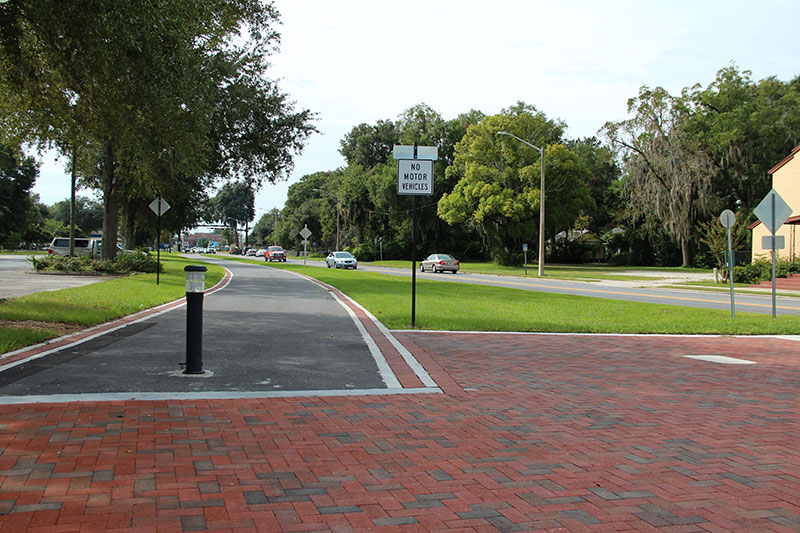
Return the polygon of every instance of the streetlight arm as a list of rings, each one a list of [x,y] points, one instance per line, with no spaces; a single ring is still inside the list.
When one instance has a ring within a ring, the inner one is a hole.
[[[512,137],[526,145],[535,149],[541,153],[539,154],[543,154],[543,148],[541,148],[530,143],[511,133],[509,133],[504,131],[500,131],[496,133],[498,134],[496,135],[504,135]]]
[[[506,135],[512,137],[522,143],[540,152],[541,169],[539,223],[539,245],[538,274],[540,277],[544,275],[544,267],[545,247],[544,240],[545,218],[545,154],[544,147],[540,148],[528,142],[513,134],[503,131],[498,131],[496,135]]]

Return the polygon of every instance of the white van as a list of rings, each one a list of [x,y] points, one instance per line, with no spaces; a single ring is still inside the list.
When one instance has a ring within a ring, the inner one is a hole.
[[[76,256],[87,256],[93,258],[101,258],[102,240],[97,238],[74,238],[74,252]],[[65,256],[69,255],[69,237],[63,237],[61,238],[54,238],[49,247],[48,253],[51,254]]]
[[[91,258],[102,258],[102,238],[74,238],[74,250],[76,256],[87,256]],[[62,237],[60,238],[54,238],[49,247],[48,252],[50,254],[65,256],[69,255],[69,237]],[[135,253],[122,248],[118,243],[117,248],[117,253]]]

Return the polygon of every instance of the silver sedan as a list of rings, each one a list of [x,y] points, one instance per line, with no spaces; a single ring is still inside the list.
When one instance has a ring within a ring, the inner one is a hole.
[[[432,254],[420,263],[420,271],[423,272],[429,271],[436,272],[443,272],[448,271],[454,274],[458,272],[460,267],[460,262],[448,254]]]

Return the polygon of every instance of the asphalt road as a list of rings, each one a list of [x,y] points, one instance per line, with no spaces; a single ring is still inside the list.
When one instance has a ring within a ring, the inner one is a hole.
[[[179,364],[185,361],[186,331],[186,310],[183,306],[73,347],[65,349],[0,373],[0,396],[15,396],[109,392],[294,391],[367,389],[386,388],[377,363],[350,315],[323,287],[288,272],[252,265],[220,260],[234,275],[226,288],[204,296],[203,367],[208,375],[187,377],[180,372]]]
[[[626,282],[588,282],[541,278],[532,275],[527,277],[498,276],[482,274],[471,274],[460,272],[455,275],[448,273],[419,273],[417,262],[417,277],[421,279],[478,284],[534,291],[661,304],[711,309],[730,310],[730,293],[726,291],[708,291],[685,289],[673,289],[637,286],[648,284],[637,280]],[[735,291],[735,311],[772,314],[772,302],[771,293],[747,294]],[[776,314],[785,315],[800,315],[800,298],[790,297],[776,297]],[[358,264],[360,270],[410,277],[411,270],[409,261],[409,269],[403,269],[380,267]],[[326,268],[325,262],[308,260],[306,265]],[[293,264],[303,264],[303,260],[288,260]]]
[[[457,275],[447,274],[421,273],[417,270],[418,278],[450,282],[459,282],[583,296],[713,309],[730,310],[730,294],[726,291],[705,291],[686,289],[670,289],[640,286],[647,284],[636,280],[628,282],[590,282],[568,281],[531,276],[527,277],[496,276],[480,274],[466,274],[460,271]],[[100,281],[108,278],[91,276],[45,275],[32,273],[27,256],[0,255],[0,298],[15,297],[30,293],[88,284]],[[736,311],[772,314],[771,293],[747,294],[737,291],[735,295]],[[800,298],[780,297],[776,298],[776,314],[787,315],[800,315]],[[362,263],[358,266],[360,270],[410,277],[410,263],[408,269],[401,269],[369,266]],[[325,262],[309,259],[307,266],[325,268]],[[290,260],[289,264],[303,264],[302,260]],[[203,256],[203,260],[212,259],[208,256]]]

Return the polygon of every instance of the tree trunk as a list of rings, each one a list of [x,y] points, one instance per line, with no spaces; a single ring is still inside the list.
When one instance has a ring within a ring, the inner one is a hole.
[[[102,259],[114,259],[116,255],[117,235],[119,219],[120,196],[120,192],[115,180],[113,149],[110,139],[104,139],[102,149],[102,183],[104,204],[103,209],[104,218],[103,223],[103,236]]]
[[[689,241],[687,238],[682,238],[681,241],[682,263],[682,267],[686,268],[690,266]]]
[[[135,249],[136,245],[135,238],[135,220],[136,210],[130,201],[126,213],[125,240],[126,249]]]

